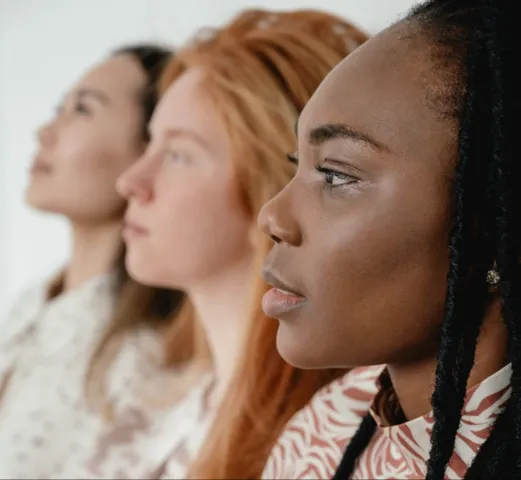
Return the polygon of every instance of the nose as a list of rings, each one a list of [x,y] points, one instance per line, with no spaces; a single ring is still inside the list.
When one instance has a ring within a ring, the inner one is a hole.
[[[258,224],[261,231],[277,244],[281,243],[293,246],[299,246],[302,240],[302,235],[300,226],[294,214],[294,210],[292,206],[293,198],[293,189],[294,179],[283,190],[264,205],[259,214],[258,219]]]
[[[122,197],[128,200],[133,199],[137,200],[143,203],[150,201],[153,197],[154,181],[154,177],[153,166],[145,154],[128,168],[116,181],[116,190]]]
[[[55,133],[54,122],[48,122],[40,127],[37,131],[37,139],[41,146],[47,146],[53,142],[55,138]]]

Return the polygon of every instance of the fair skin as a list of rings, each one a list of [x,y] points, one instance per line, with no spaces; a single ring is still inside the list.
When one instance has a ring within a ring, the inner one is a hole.
[[[216,379],[213,400],[218,401],[234,373],[243,342],[252,275],[253,247],[250,240],[250,234],[254,221],[241,205],[234,176],[231,149],[226,130],[204,90],[205,73],[201,70],[193,68],[181,75],[170,87],[161,99],[150,124],[151,142],[143,157],[120,178],[117,185],[119,192],[129,201],[124,232],[127,249],[126,265],[131,275],[141,283],[186,291],[195,308],[196,314],[206,332],[214,362]]]
[[[38,130],[38,151],[32,164],[30,181],[26,191],[26,201],[32,207],[42,211],[64,215],[70,222],[72,242],[72,254],[64,273],[63,291],[79,287],[95,276],[110,272],[121,249],[121,228],[125,202],[117,193],[114,187],[117,178],[143,152],[142,127],[142,113],[137,94],[147,80],[138,63],[129,55],[117,55],[99,64],[82,76],[65,97],[54,118]]]

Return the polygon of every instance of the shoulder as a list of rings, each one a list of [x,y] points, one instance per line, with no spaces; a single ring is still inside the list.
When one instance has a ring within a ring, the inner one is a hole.
[[[160,479],[175,478],[185,478],[200,449],[204,443],[213,420],[213,415],[207,411],[206,400],[208,388],[211,383],[211,375],[205,375],[199,384],[180,401],[171,419],[171,424],[168,442],[170,446],[170,451],[162,473]]]
[[[44,303],[45,296],[48,285],[48,281],[39,281],[31,284],[21,290],[8,310],[6,315],[0,321],[0,328],[1,332],[0,344],[12,343],[21,334],[35,321],[35,316],[41,308]]]
[[[0,319],[0,381],[8,374],[23,344],[24,339],[34,324],[37,320],[37,315],[42,306],[45,295],[46,287],[46,282],[41,282],[30,285],[22,290],[8,311],[7,315]]]
[[[301,478],[331,478],[340,460],[345,447],[356,431],[363,417],[368,410],[377,389],[377,378],[383,370],[382,366],[353,369],[347,374],[331,383],[316,393],[309,404],[292,418],[279,438],[269,457],[263,476],[264,479]]]
[[[170,405],[173,398],[180,398],[176,393],[182,370],[171,367],[165,364],[164,345],[164,338],[160,331],[148,325],[140,325],[131,328],[119,335],[114,336],[106,347],[109,352],[104,368],[108,392],[113,398],[139,405],[148,405],[152,408],[163,409],[164,405]]]

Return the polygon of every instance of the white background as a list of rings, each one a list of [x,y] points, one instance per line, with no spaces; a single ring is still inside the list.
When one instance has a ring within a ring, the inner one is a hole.
[[[173,45],[180,45],[198,28],[205,25],[219,25],[244,7],[262,7],[284,9],[309,7],[329,10],[343,15],[373,34],[395,20],[413,4],[415,0],[263,0],[251,3],[246,0],[0,0],[0,320],[21,287],[34,279],[47,275],[64,262],[68,254],[67,228],[63,220],[33,212],[22,204],[22,193],[25,186],[27,173],[35,148],[34,133],[36,128],[51,115],[56,104],[67,89],[84,70],[116,47],[127,42],[147,40],[161,41]]]

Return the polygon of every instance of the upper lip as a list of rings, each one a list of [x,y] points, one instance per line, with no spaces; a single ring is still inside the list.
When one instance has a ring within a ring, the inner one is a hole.
[[[268,268],[264,267],[262,270],[262,277],[265,282],[271,286],[276,288],[298,296],[305,297],[299,290],[292,286],[288,283],[280,279],[278,275]]]

